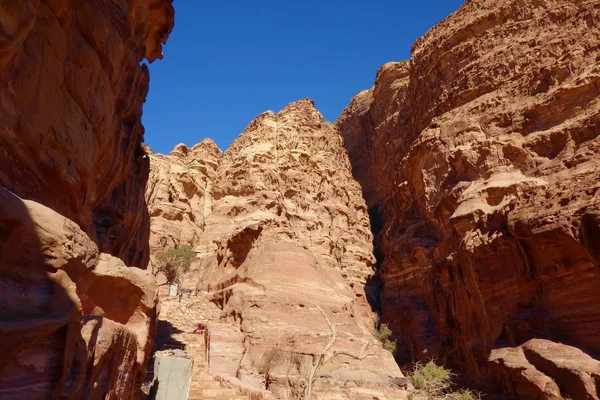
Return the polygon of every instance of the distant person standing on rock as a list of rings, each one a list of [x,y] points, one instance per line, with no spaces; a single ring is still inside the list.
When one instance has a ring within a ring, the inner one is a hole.
[[[191,294],[191,289],[189,289],[187,290],[187,294],[188,300],[190,298]]]
[[[179,296],[179,302],[180,304],[183,294],[183,290],[181,289],[179,289],[178,298]]]

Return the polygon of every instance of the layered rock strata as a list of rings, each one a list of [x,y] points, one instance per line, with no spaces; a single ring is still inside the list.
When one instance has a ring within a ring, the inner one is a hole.
[[[406,346],[413,359],[437,358],[466,373],[465,378],[480,381],[491,373],[488,357],[493,349],[517,346],[535,337],[553,339],[596,355],[600,354],[600,303],[596,294],[600,279],[600,138],[600,30],[597,23],[600,7],[598,1],[524,0],[469,1],[414,44],[410,61],[386,64],[379,70],[374,88],[358,94],[338,120],[356,177],[360,182],[377,232],[377,250],[380,260],[382,318]]]
[[[342,137],[334,125],[325,122],[310,100],[303,100],[289,105],[278,113],[269,111],[258,116],[220,158],[214,174],[198,173],[193,166],[187,178],[169,178],[172,204],[178,199],[180,206],[166,206],[163,202],[167,195],[155,196],[159,204],[150,204],[150,209],[168,210],[177,207],[179,216],[188,215],[189,196],[179,191],[196,176],[202,183],[194,187],[206,187],[205,177],[214,177],[211,192],[202,196],[211,206],[190,211],[203,217],[180,218],[181,232],[201,232],[193,242],[199,255],[199,288],[205,290],[223,311],[221,323],[209,326],[209,361],[212,371],[231,384],[237,382],[242,387],[270,391],[278,398],[295,398],[304,392],[311,368],[332,338],[330,326],[336,326],[336,339],[328,354],[340,353],[316,372],[315,392],[324,398],[405,398],[406,392],[400,388],[402,374],[391,356],[373,336],[373,316],[367,300],[370,278],[373,273],[372,237],[365,204],[356,181],[352,178],[347,154],[342,145]],[[207,141],[188,150],[178,147],[169,157],[157,156],[157,164],[152,163],[152,176],[160,174],[154,170],[167,170],[162,161],[174,162],[173,168],[178,171],[182,164],[180,152],[188,155],[187,165],[193,165],[189,157]],[[156,237],[162,235],[164,218],[158,219]],[[168,192],[148,187],[148,193]],[[206,163],[206,158],[193,163]],[[353,358],[343,352],[362,357]]]
[[[141,63],[144,59],[150,62],[162,57],[161,47],[173,26],[174,13],[170,0],[114,1],[20,0],[0,2],[0,346],[0,397],[8,399],[86,398],[124,399],[137,398],[155,324],[156,288],[153,280],[145,271],[149,256],[149,218],[143,196],[150,164],[141,146],[144,132],[140,118],[148,87],[148,68]]]

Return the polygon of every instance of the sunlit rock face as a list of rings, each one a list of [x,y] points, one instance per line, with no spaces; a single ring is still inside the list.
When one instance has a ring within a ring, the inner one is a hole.
[[[379,71],[373,88],[358,94],[336,122],[343,135],[355,176],[360,183],[377,231],[376,252],[380,257],[382,314],[413,359],[437,358],[466,373],[465,378],[480,381],[491,373],[488,358],[493,349],[519,345],[535,337],[552,339],[600,355],[600,302],[596,293],[600,283],[600,168],[600,90],[600,29],[597,23],[600,7],[598,1],[480,1],[469,1],[414,43],[410,61],[386,64]]]
[[[139,62],[162,58],[161,48],[173,26],[174,13],[170,0],[92,1],[42,0],[0,1],[0,350],[0,399],[72,398],[77,399],[138,399],[141,381],[149,355],[156,317],[156,287],[153,278],[145,270],[149,256],[149,217],[143,196],[150,164],[141,146],[144,131],[140,121],[142,106],[148,90],[148,68]]]
[[[146,192],[146,198],[149,209],[151,220],[150,247],[153,254],[165,249],[183,245],[197,246],[205,225],[205,220],[212,210],[212,188],[217,176],[217,168],[223,153],[212,140],[206,139],[190,148],[182,144],[177,145],[169,155],[155,154],[146,146],[145,151],[149,155],[151,167]]]
[[[392,356],[373,336],[373,315],[368,300],[373,272],[372,236],[366,208],[359,185],[351,176],[350,164],[339,132],[333,124],[326,122],[309,99],[290,104],[277,113],[269,111],[256,117],[222,155],[212,141],[206,140],[190,148],[179,145],[168,155],[151,155],[151,183],[147,191],[152,218],[153,247],[192,244],[198,252],[197,283],[222,310],[221,320],[208,326],[208,352],[211,371],[230,383],[257,393],[269,392],[277,398],[297,398],[303,394],[310,369],[331,338],[330,328],[319,307],[332,324],[339,324],[335,344],[331,350],[366,357],[359,359],[339,354],[317,372],[314,391],[325,398],[348,399],[362,398],[403,399],[408,393],[398,385],[402,374]]]

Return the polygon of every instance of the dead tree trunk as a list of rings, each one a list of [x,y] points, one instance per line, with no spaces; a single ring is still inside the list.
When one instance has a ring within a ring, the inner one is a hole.
[[[321,353],[317,355],[313,355],[313,361],[307,377],[307,382],[304,394],[304,400],[311,400],[313,387],[317,374],[318,370],[329,362],[335,357],[339,355],[344,355],[357,360],[361,360],[367,357],[376,354],[374,353],[365,353],[366,350],[373,341],[367,341],[358,355],[342,351],[331,350],[337,339],[337,326],[344,325],[343,323],[332,324],[327,316],[320,306],[317,306],[317,308],[323,316],[329,326],[331,337]]]

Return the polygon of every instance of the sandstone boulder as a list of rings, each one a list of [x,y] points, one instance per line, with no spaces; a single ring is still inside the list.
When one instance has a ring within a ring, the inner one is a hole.
[[[4,399],[45,399],[50,397],[104,399],[133,399],[139,396],[139,389],[151,348],[150,339],[154,333],[157,298],[155,280],[148,272],[135,268],[127,268],[120,259],[99,252],[98,248],[76,224],[50,209],[33,201],[22,200],[0,186],[0,303],[0,350],[0,397]]]
[[[560,399],[564,398],[579,399],[598,399],[600,391],[600,361],[594,359],[582,351],[573,347],[543,339],[533,339],[516,348],[505,348],[493,350],[490,359],[495,374],[501,378],[508,392],[516,396],[520,399]]]

